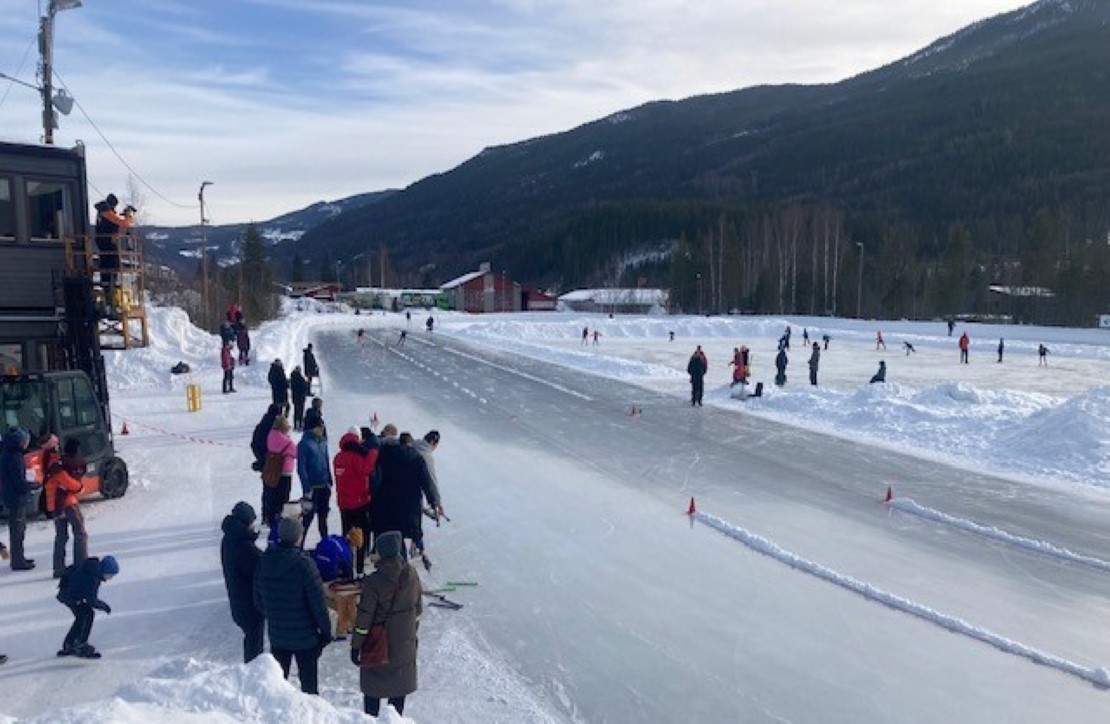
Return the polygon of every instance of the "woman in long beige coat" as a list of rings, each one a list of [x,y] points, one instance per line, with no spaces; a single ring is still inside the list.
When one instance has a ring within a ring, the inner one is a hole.
[[[417,690],[417,634],[419,617],[422,612],[422,589],[418,574],[401,556],[403,541],[399,531],[389,531],[377,536],[375,543],[379,559],[375,571],[364,579],[352,642],[351,658],[353,663],[359,664],[361,648],[372,625],[385,625],[388,643],[388,665],[360,669],[360,688],[364,695],[365,712],[373,716],[379,715],[380,699],[386,698],[399,714],[403,713],[406,696]]]

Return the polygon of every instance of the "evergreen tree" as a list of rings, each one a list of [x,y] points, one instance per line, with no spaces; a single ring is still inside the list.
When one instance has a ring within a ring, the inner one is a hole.
[[[273,276],[267,262],[262,238],[253,222],[245,230],[240,246],[240,263],[241,297],[244,314],[251,325],[273,317],[277,308],[277,301],[273,289]]]
[[[323,282],[332,282],[337,281],[337,276],[335,266],[329,253],[325,251],[319,270],[319,280]]]

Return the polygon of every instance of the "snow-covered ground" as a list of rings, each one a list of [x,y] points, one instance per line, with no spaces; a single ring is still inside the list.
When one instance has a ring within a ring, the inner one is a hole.
[[[29,525],[28,548],[41,566],[32,574],[0,570],[0,651],[12,657],[0,670],[0,719],[38,722],[361,721],[357,672],[346,660],[344,644],[327,648],[321,663],[321,698],[306,697],[285,681],[270,658],[239,666],[240,636],[230,621],[218,563],[219,521],[239,498],[256,503],[258,482],[249,471],[248,437],[270,396],[264,379],[270,359],[298,360],[304,343],[323,331],[406,327],[404,315],[327,314],[308,308],[253,331],[257,364],[237,370],[238,395],[218,395],[220,375],[216,339],[190,326],[180,310],[150,309],[152,346],[108,355],[115,428],[127,422],[131,434],[116,439],[131,472],[133,489],[123,499],[86,504],[92,554],[115,553],[124,570],[101,590],[114,615],[98,617],[92,640],[106,655],[99,663],[55,659],[53,653],[70,622],[69,613],[54,601],[48,559],[54,531],[47,521]],[[960,324],[951,338],[944,323],[873,322],[820,318],[725,317],[619,317],[573,314],[466,315],[436,312],[436,333],[672,395],[676,406],[687,404],[686,362],[695,345],[702,345],[711,360],[705,403],[757,420],[764,418],[893,448],[1090,499],[1093,505],[1110,506],[1110,331]],[[419,721],[536,722],[575,720],[573,713],[559,709],[474,630],[432,610],[421,625],[421,686],[405,713]],[[765,383],[764,398],[739,401],[729,395],[731,349],[743,344],[753,349],[753,378]],[[793,329],[789,381],[783,389],[773,386],[775,343],[788,323]],[[819,388],[808,386],[803,329],[815,340],[828,333],[832,341],[821,359]],[[471,460],[464,462],[447,448],[438,463],[461,487],[483,471]],[[329,402],[326,414],[333,428],[367,423],[371,410]],[[702,521],[773,556],[779,548],[709,515]],[[391,406],[382,416],[430,423],[398,393],[373,403]],[[206,395],[201,413],[186,413],[184,385],[199,381]],[[970,365],[959,365],[956,339],[966,329],[972,340]],[[887,361],[887,384],[867,385],[880,360]],[[925,517],[943,515],[904,501],[902,511]],[[193,373],[175,378],[167,370],[180,360],[189,363]],[[598,344],[581,345],[582,327],[600,331]],[[1039,367],[1036,349],[1041,342],[1049,346],[1048,368]],[[953,519],[943,521],[982,535],[973,522]],[[1106,671],[1091,667],[1079,675],[1098,682]],[[1007,341],[1003,363],[995,362],[999,337]],[[889,350],[874,349],[877,330],[881,330]],[[420,311],[409,327],[424,334]],[[910,341],[918,351],[905,355],[902,342]],[[526,475],[529,459],[524,455],[518,469]],[[385,713],[381,721],[402,721]]]

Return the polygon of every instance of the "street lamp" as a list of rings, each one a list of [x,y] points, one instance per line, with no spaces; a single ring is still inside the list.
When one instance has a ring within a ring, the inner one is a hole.
[[[63,114],[68,114],[74,100],[60,90],[56,99],[52,87],[52,55],[54,16],[57,12],[81,7],[81,0],[50,0],[47,14],[40,21],[40,38],[42,85],[44,144],[53,145],[53,129],[57,126],[53,108],[56,104]]]
[[[862,242],[856,242],[856,245],[859,249],[859,266],[858,279],[857,302],[857,320],[862,318],[861,309],[862,311],[862,277],[863,267],[864,245]]]
[[[198,197],[200,208],[201,234],[201,255],[203,284],[202,291],[203,320],[202,324],[207,325],[209,315],[208,292],[208,277],[206,253],[207,240],[206,233],[206,226],[207,220],[205,214],[204,191],[207,186],[215,185],[210,181],[203,181],[200,186]]]

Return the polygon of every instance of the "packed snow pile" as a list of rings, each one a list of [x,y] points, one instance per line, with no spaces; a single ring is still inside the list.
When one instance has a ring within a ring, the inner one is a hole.
[[[111,699],[50,712],[40,717],[18,720],[30,724],[148,724],[156,721],[162,724],[194,724],[220,722],[256,722],[263,724],[282,721],[299,722],[325,722],[337,724],[375,721],[392,724],[400,724],[413,721],[399,716],[389,707],[376,719],[355,710],[337,708],[321,697],[303,694],[283,678],[280,666],[273,657],[264,654],[248,664],[226,665],[189,659],[168,664],[141,681],[122,687]]]

